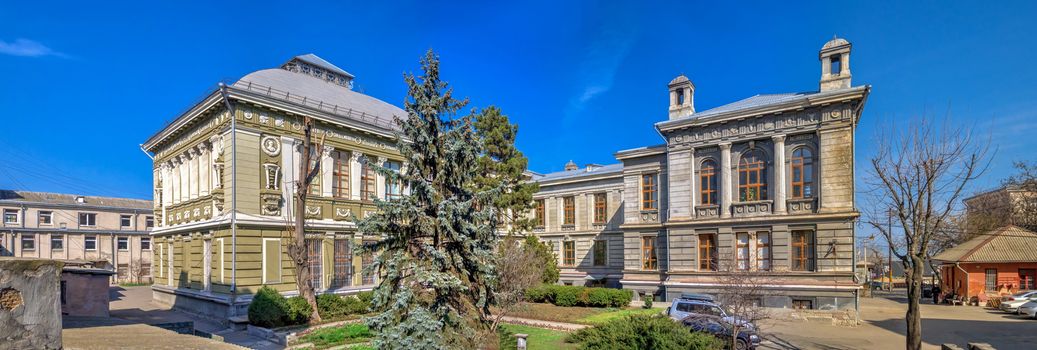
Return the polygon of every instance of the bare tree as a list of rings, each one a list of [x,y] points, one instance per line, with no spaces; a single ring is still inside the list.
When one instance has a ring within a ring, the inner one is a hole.
[[[778,272],[773,271],[770,259],[761,259],[756,252],[747,249],[741,253],[722,253],[717,262],[717,267],[716,283],[723,286],[716,300],[726,312],[726,316],[718,310],[705,310],[691,314],[685,321],[692,322],[718,323],[726,328],[727,341],[730,349],[745,349],[749,344],[739,345],[738,334],[747,330],[758,330],[759,321],[770,318],[770,314],[763,304],[765,297],[776,295],[771,287],[776,281],[775,277]]]
[[[907,287],[908,309],[906,313],[907,332],[906,349],[921,349],[921,318],[919,306],[924,267],[928,264],[934,240],[944,230],[950,217],[955,214],[967,184],[984,172],[988,163],[986,144],[976,139],[968,128],[945,122],[938,128],[929,120],[924,117],[911,122],[904,128],[890,128],[896,132],[880,138],[878,152],[871,160],[871,170],[874,201],[873,211],[866,220],[868,224],[875,228],[892,248],[892,253],[904,267]],[[887,219],[897,224],[887,226]]]
[[[301,153],[302,158],[299,166],[294,195],[294,217],[292,230],[292,239],[288,247],[288,253],[294,264],[297,288],[300,294],[311,307],[312,311],[310,317],[311,322],[320,322],[321,318],[318,311],[311,270],[305,235],[305,221],[307,196],[315,178],[322,173],[319,158],[315,158],[323,147],[326,134],[322,134],[320,141],[314,145],[312,138],[314,123],[310,117],[304,117],[303,123],[304,135]]]
[[[491,329],[495,331],[503,318],[524,302],[526,290],[542,283],[543,268],[539,263],[540,259],[535,250],[520,243],[515,236],[508,236],[498,245],[496,260],[498,279],[498,286],[495,292],[495,304],[497,311]]]

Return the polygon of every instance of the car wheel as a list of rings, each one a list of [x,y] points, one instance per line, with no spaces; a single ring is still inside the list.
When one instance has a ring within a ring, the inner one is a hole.
[[[741,339],[737,339],[736,342],[735,346],[735,350],[748,350],[748,346],[746,342],[745,341]]]

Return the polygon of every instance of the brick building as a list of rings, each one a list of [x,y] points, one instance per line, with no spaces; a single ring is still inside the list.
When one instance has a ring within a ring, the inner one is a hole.
[[[932,259],[938,262],[942,281],[941,290],[945,293],[961,296],[975,297],[987,293],[992,294],[1014,293],[1021,290],[1033,290],[1037,288],[1037,233],[1017,226],[1006,226],[985,233],[936,255]]]

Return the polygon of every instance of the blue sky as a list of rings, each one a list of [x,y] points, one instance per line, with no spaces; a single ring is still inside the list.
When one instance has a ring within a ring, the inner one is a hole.
[[[993,186],[1010,173],[1012,160],[1036,160],[1037,136],[1037,44],[1032,27],[1037,3],[963,2],[891,3],[826,1],[814,3],[759,2],[703,3],[566,1],[451,4],[388,2],[339,3],[229,2],[171,5],[148,2],[47,5],[23,1],[6,3],[0,11],[0,157],[0,188],[151,198],[151,162],[137,146],[221,80],[234,80],[254,70],[275,67],[294,55],[313,52],[357,76],[355,89],[399,106],[405,95],[402,73],[417,71],[420,55],[431,47],[442,56],[442,73],[459,95],[471,97],[471,107],[500,106],[520,127],[518,146],[529,156],[534,172],[559,171],[570,158],[578,163],[614,163],[614,151],[663,142],[651,125],[666,118],[668,80],[683,72],[696,83],[696,109],[703,110],[757,94],[816,90],[820,69],[816,51],[835,34],[854,43],[851,64],[855,84],[874,85],[858,131],[857,170],[863,174],[879,130],[925,112],[991,135],[996,151],[989,174],[974,184],[976,190]]]

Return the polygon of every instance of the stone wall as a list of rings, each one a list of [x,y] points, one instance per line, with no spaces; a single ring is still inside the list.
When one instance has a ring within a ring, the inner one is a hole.
[[[59,280],[63,265],[60,261],[31,259],[3,258],[0,262],[0,334],[3,338],[0,342],[0,349],[60,349],[62,345],[61,310]]]

